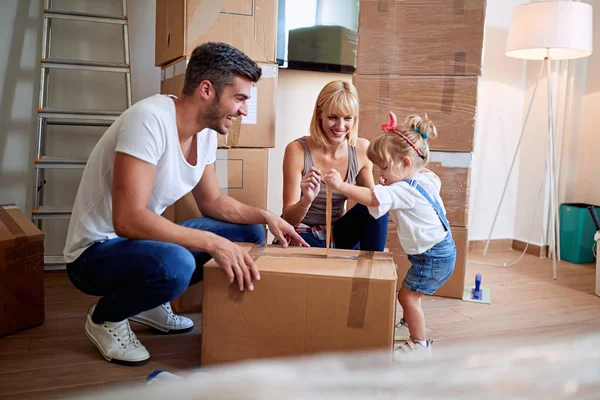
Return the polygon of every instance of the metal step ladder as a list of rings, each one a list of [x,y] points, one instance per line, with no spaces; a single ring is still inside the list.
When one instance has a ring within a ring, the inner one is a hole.
[[[50,71],[54,69],[95,71],[121,73],[125,75],[126,108],[130,107],[132,102],[131,79],[127,9],[127,0],[122,0],[123,16],[113,16],[52,9],[52,0],[44,0],[42,36],[42,48],[39,103],[37,118],[37,126],[36,151],[34,163],[34,174],[32,206],[32,221],[41,229],[44,220],[69,219],[71,215],[72,206],[44,206],[45,170],[50,169],[62,169],[85,168],[87,159],[54,157],[45,153],[47,131],[47,127],[52,125],[69,126],[109,126],[120,116],[123,111],[58,109],[48,107],[48,95]],[[52,23],[55,19],[122,25],[123,33],[124,63],[114,63],[93,61],[58,59],[50,58],[52,32]],[[45,255],[45,269],[64,269],[64,260],[62,255]]]

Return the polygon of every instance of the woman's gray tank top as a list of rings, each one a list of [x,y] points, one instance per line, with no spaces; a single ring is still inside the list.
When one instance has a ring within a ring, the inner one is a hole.
[[[321,187],[319,193],[312,204],[302,221],[303,224],[310,226],[326,224],[326,183],[321,182]],[[347,178],[345,182],[354,185],[356,184],[356,178],[358,174],[358,162],[356,154],[356,147],[349,145],[348,162],[348,171]],[[347,199],[344,195],[334,190],[332,193],[332,225],[344,215],[344,204]],[[302,145],[304,152],[304,166],[303,175],[307,173],[314,164],[310,151],[304,137],[296,140]]]

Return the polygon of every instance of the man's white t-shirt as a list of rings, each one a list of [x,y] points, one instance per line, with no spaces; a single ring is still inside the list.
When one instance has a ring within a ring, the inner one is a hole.
[[[173,98],[165,95],[154,95],[136,103],[122,114],[108,129],[94,148],[87,163],[76,197],[70,221],[64,253],[65,261],[69,263],[74,261],[89,247],[96,242],[116,238],[112,217],[112,194],[114,161],[117,151],[128,154],[155,166],[155,177],[147,208],[158,215],[162,214],[166,208],[182,197],[195,187],[201,178],[206,165],[216,162],[217,132],[209,129],[197,133],[197,165],[190,165],[186,160],[181,150],[176,123],[176,112]]]
[[[376,185],[372,189],[380,204],[379,207],[369,207],[369,212],[374,218],[378,218],[388,212],[390,216],[397,226],[397,232],[400,243],[407,254],[420,254],[428,250],[446,237],[446,232],[439,217],[433,207],[417,189],[411,186],[407,182],[401,181],[388,186]],[[441,182],[433,172],[426,171],[418,174],[414,178],[432,198],[438,201],[444,213],[446,213],[440,194]]]

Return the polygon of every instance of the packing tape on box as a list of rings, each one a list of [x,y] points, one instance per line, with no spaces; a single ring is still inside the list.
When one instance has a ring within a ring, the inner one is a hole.
[[[396,0],[380,0],[378,4],[378,11],[381,12],[389,12],[390,10],[390,3],[394,2]]]
[[[211,26],[213,26],[219,15],[223,11],[230,1],[228,0],[214,0],[210,1],[201,1],[196,7],[188,25],[187,43],[194,43],[201,37],[208,32]]]
[[[454,0],[453,7],[453,15],[456,16],[464,16],[465,14],[465,9],[466,7],[465,0]]]
[[[360,329],[364,327],[367,305],[372,267],[374,252],[370,251],[361,251],[359,254],[357,263],[352,281],[351,298],[350,299],[347,320],[347,327],[351,328]]]
[[[445,76],[444,79],[443,89],[441,102],[441,106],[440,110],[444,113],[448,113],[452,112],[454,99],[455,88],[456,80],[456,76]]]
[[[240,139],[241,126],[242,122],[242,117],[240,116],[232,120],[232,125],[229,131],[226,135],[226,147],[234,147],[238,146]]]
[[[441,111],[447,113],[452,112],[454,100],[456,81],[456,76],[446,76],[444,79],[444,83],[441,104]],[[462,51],[456,51],[455,53],[454,60],[453,75],[464,75],[466,70],[466,52]],[[461,8],[460,6],[461,12],[457,15],[462,15],[464,12],[464,0]],[[457,8],[455,5],[455,11]]]
[[[264,250],[266,247],[266,245],[257,245],[259,244],[255,245],[249,250],[249,254],[253,260],[254,261],[256,261],[260,256],[264,254]]]

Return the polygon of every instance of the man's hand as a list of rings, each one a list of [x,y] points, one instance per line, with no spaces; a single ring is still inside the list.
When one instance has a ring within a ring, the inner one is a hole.
[[[253,280],[260,280],[260,275],[255,263],[247,252],[243,248],[232,242],[224,238],[220,238],[213,250],[209,252],[218,264],[224,270],[230,284],[237,280],[238,286],[241,292],[246,286],[250,291],[254,290]]]
[[[265,218],[270,232],[276,237],[283,247],[288,247],[289,244],[285,237],[286,235],[291,238],[291,242],[305,247],[310,247],[299,234],[295,231],[294,227],[284,220],[274,214],[269,212],[265,212]]]

